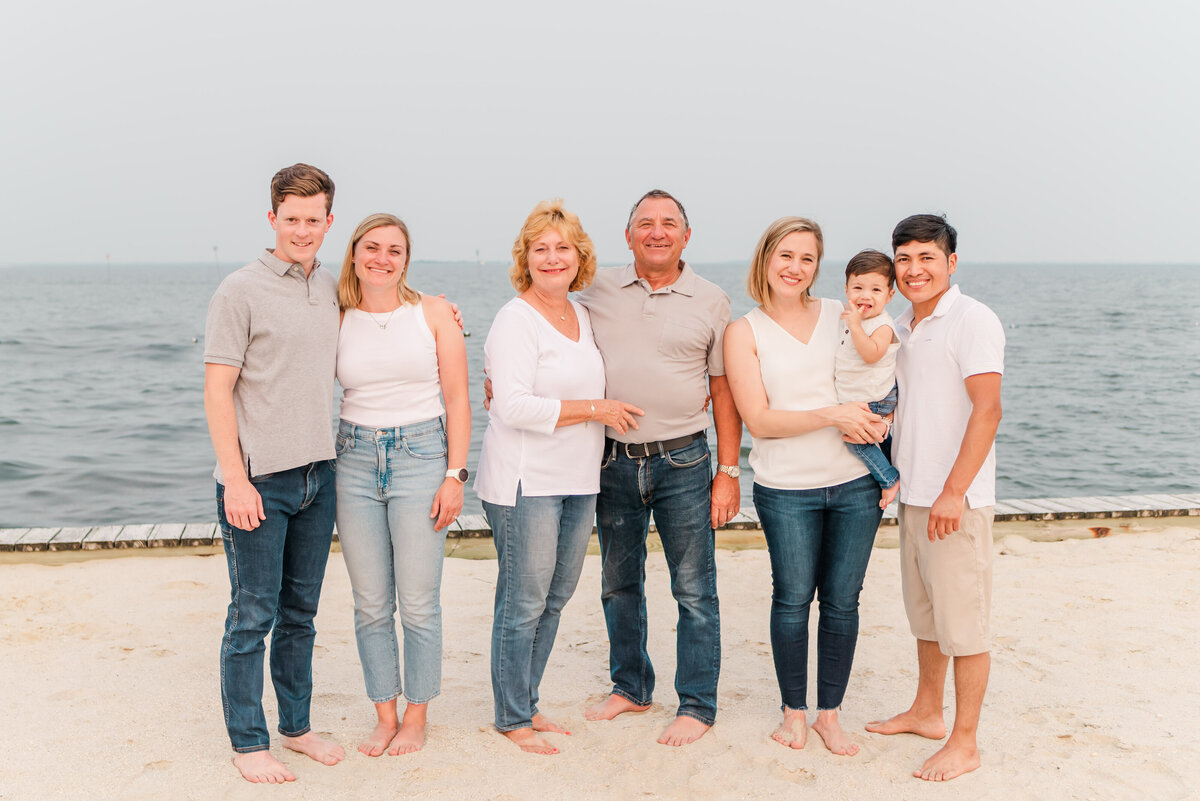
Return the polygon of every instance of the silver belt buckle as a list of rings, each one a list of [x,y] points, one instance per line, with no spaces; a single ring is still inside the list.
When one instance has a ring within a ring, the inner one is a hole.
[[[637,444],[635,443],[622,443],[627,458],[631,459],[644,458],[644,455],[640,457],[635,457],[630,453],[629,448],[631,444]],[[646,450],[643,445],[643,450]]]

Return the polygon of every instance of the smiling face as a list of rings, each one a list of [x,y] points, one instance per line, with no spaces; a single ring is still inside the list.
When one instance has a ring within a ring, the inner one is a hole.
[[[403,232],[396,226],[380,226],[370,230],[362,236],[354,248],[353,260],[355,273],[364,294],[397,292],[396,288],[401,280],[408,263],[408,242]]]
[[[327,212],[327,201],[324,192],[310,197],[286,195],[275,211],[268,212],[268,219],[276,234],[275,256],[286,262],[299,264],[307,271],[311,270],[318,251],[333,220],[333,215]]]
[[[579,270],[579,255],[574,245],[555,228],[551,227],[530,243],[527,254],[528,269],[533,289],[542,294],[565,297]]]
[[[946,254],[934,241],[911,241],[895,247],[894,256],[897,285],[902,295],[912,303],[914,315],[918,320],[928,316],[935,310],[938,300],[950,287],[950,276],[956,271],[957,253]]]
[[[846,294],[848,302],[858,310],[864,319],[870,319],[876,317],[883,312],[887,304],[895,294],[888,277],[878,273],[865,273],[852,276],[847,279]]]
[[[677,204],[669,198],[649,197],[640,203],[630,219],[626,232],[627,243],[634,256],[634,264],[639,275],[661,275],[678,269],[682,253],[690,238],[690,231]]]
[[[820,259],[817,238],[812,231],[795,231],[784,236],[771,254],[767,264],[767,283],[773,303],[791,299],[804,298],[812,284]]]

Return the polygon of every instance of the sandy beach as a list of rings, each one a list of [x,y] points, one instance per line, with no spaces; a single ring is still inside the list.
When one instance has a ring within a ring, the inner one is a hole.
[[[882,737],[863,732],[864,722],[905,708],[915,686],[915,652],[899,597],[898,553],[888,547],[875,548],[862,597],[861,636],[842,721],[863,750],[854,758],[831,756],[812,735],[805,750],[793,752],[769,740],[780,704],[768,644],[770,573],[766,550],[721,550],[718,561],[724,655],[717,724],[702,740],[682,749],[653,742],[674,713],[674,615],[662,554],[652,554],[648,568],[652,654],[658,673],[657,701],[648,712],[598,724],[583,720],[584,707],[607,694],[607,643],[599,599],[599,557],[588,556],[579,590],[567,608],[543,686],[543,712],[572,728],[573,736],[552,736],[562,753],[549,757],[523,754],[492,730],[488,656],[495,561],[447,559],[443,591],[445,659],[443,694],[431,704],[428,744],[420,754],[370,759],[354,749],[375,721],[363,687],[354,641],[350,590],[340,552],[331,555],[318,622],[313,722],[349,752],[345,762],[329,768],[275,746],[273,750],[299,778],[287,786],[253,786],[232,768],[219,703],[217,655],[228,591],[225,561],[220,553],[68,560],[58,565],[7,557],[0,565],[0,697],[2,703],[0,799],[360,799],[414,797],[445,799],[695,799],[776,798],[1169,799],[1200,798],[1200,695],[1194,686],[1200,662],[1200,522],[1195,518],[1120,521],[1109,537],[1090,540],[1089,520],[1059,524],[1047,542],[1044,524],[1009,524],[996,543],[992,676],[981,729],[982,769],[945,785],[929,785],[909,776],[937,744],[914,736]],[[275,720],[270,684],[265,694],[268,722]]]

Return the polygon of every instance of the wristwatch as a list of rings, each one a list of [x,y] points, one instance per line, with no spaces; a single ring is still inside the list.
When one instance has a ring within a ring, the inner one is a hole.
[[[452,469],[448,469],[445,474],[445,477],[449,478],[453,478],[461,484],[465,484],[467,482],[469,475],[467,468],[463,467],[464,468]]]
[[[725,474],[731,478],[736,479],[740,477],[740,466],[736,465],[726,465],[718,464],[718,471]]]

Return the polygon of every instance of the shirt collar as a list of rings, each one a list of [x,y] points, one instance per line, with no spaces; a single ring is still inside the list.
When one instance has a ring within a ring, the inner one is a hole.
[[[693,270],[686,262],[681,260],[681,270],[679,275],[673,283],[656,291],[672,291],[689,297],[694,296],[697,277]],[[620,287],[626,287],[638,282],[639,278],[634,265],[630,263],[624,268],[620,277]]]
[[[270,249],[264,249],[258,260],[265,266],[280,277],[284,276],[294,266],[300,266],[294,263],[285,261],[279,258]],[[314,271],[320,267],[320,261],[315,259],[313,267]]]
[[[928,319],[944,316],[961,296],[961,291],[958,285],[954,283],[940,298],[934,310]],[[914,314],[910,305],[894,322],[911,331]]]

